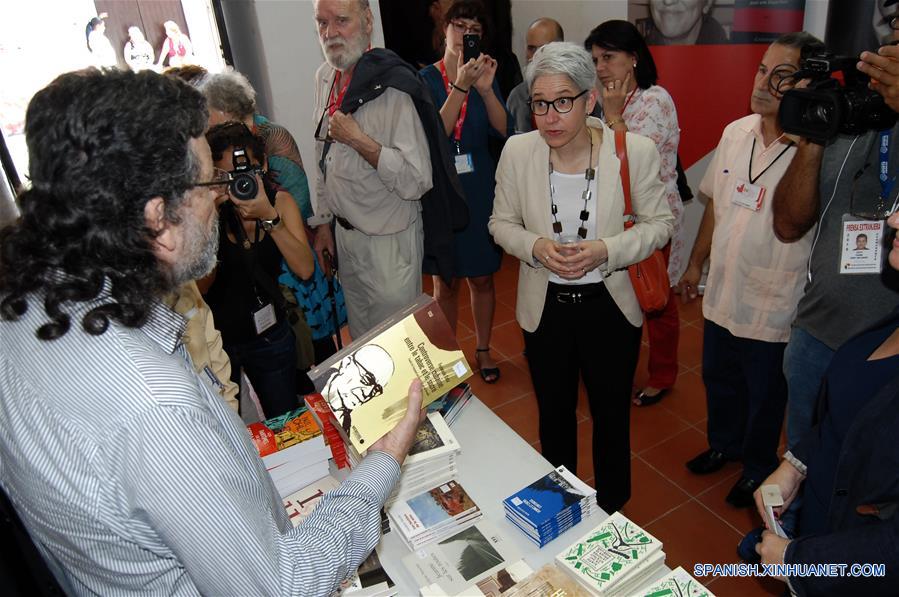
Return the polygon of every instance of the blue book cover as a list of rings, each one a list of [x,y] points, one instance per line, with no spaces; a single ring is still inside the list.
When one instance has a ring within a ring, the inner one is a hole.
[[[536,529],[552,528],[553,523],[560,514],[566,516],[573,505],[580,516],[580,502],[595,495],[595,491],[567,470],[563,465],[504,500],[504,506]]]

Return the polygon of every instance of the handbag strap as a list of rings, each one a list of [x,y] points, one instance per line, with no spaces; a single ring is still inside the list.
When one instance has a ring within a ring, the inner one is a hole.
[[[614,131],[616,153],[620,162],[620,174],[624,196],[624,217],[625,219],[624,228],[629,230],[634,224],[634,219],[631,198],[629,167],[626,142],[626,131],[618,129]]]

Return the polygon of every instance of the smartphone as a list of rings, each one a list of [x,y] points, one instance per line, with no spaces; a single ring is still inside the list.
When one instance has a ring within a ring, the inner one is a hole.
[[[463,62],[467,63],[472,59],[476,59],[481,55],[480,36],[476,34],[463,34]]]

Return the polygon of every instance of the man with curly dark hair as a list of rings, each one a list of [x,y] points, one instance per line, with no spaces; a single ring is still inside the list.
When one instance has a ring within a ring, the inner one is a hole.
[[[99,71],[93,69],[62,75],[33,97],[25,117],[32,187],[20,196],[21,219],[0,232],[0,483],[35,544],[67,594],[329,594],[367,555],[379,538],[381,506],[391,491],[420,420],[420,384],[410,388],[410,412],[390,434],[371,446],[370,456],[295,529],[243,425],[205,378],[194,371],[181,336],[186,321],[161,300],[179,285],[206,274],[215,266],[218,226],[214,203],[228,180],[215,172],[204,132],[208,117],[203,95],[182,81],[148,72]]]

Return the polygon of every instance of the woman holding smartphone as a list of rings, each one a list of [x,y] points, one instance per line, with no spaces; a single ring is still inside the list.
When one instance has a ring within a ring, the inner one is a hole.
[[[448,286],[437,273],[436,265],[425,258],[424,271],[433,275],[435,296],[455,331],[458,316],[457,295],[461,278],[467,278],[477,342],[475,358],[483,381],[494,384],[499,378],[500,372],[490,352],[490,341],[495,305],[493,274],[499,269],[502,253],[489,234],[487,224],[493,208],[495,164],[488,151],[488,135],[507,138],[512,124],[501,97],[501,93],[495,77],[498,62],[485,53],[465,61],[465,41],[474,46],[473,34],[481,43],[487,32],[488,22],[486,10],[479,0],[456,0],[444,15],[444,29],[446,40],[444,57],[438,62],[423,69],[421,73],[440,111],[446,134],[455,158],[456,169],[465,192],[470,216],[469,226],[454,237],[454,278]]]

